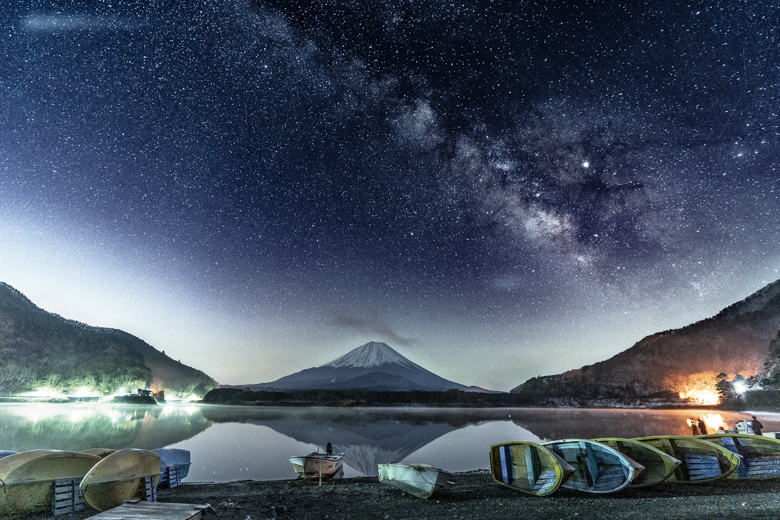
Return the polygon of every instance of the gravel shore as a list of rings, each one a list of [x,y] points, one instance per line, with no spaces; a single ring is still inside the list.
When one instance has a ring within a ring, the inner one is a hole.
[[[700,520],[715,519],[780,519],[780,479],[757,481],[737,481],[729,480],[704,485],[664,484],[647,488],[628,489],[612,494],[599,495],[560,489],[548,497],[534,497],[516,492],[494,483],[487,469],[455,474],[454,483],[426,500],[413,497],[396,488],[378,482],[376,477],[349,478],[322,483],[295,480],[273,481],[242,481],[227,483],[188,483],[174,489],[158,489],[158,502],[207,504],[211,506],[205,520],[279,520],[363,519],[468,520],[541,519],[545,520],[618,519],[647,520],[670,519]],[[83,520],[98,513],[85,511],[58,516],[56,520]],[[49,520],[50,515],[34,515],[12,519]]]
[[[396,488],[379,483],[376,478],[355,478],[338,480],[322,484],[297,481],[246,481],[217,484],[186,484],[171,490],[159,490],[159,501],[209,504],[214,508],[207,518],[217,520],[312,519],[470,519],[483,520],[530,518],[557,519],[600,519],[604,518],[661,519],[762,518],[780,519],[780,480],[758,481],[725,481],[706,485],[665,484],[648,488],[628,489],[615,494],[597,495],[560,489],[548,497],[533,497],[516,492],[494,483],[487,470],[456,474],[455,483],[426,500],[415,498]]]

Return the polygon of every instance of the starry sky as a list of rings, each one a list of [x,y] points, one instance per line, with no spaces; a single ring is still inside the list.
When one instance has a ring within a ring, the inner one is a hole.
[[[368,341],[384,341],[418,364],[459,383],[506,391],[533,376],[557,373],[611,357],[647,335],[705,319],[780,277],[780,5],[770,1],[667,2],[474,0],[435,1],[387,0],[8,0],[0,12],[0,277],[42,308],[91,325],[122,329],[228,385],[264,382],[329,361]]]

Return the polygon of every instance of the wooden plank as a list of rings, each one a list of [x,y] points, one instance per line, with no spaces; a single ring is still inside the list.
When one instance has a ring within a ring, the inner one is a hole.
[[[204,516],[209,506],[205,505],[174,503],[148,502],[142,501],[129,501],[117,507],[91,517],[89,519],[100,520],[201,520]]]
[[[181,476],[184,471],[183,467],[179,465],[174,466],[168,466],[163,470],[157,487],[170,488],[174,488],[179,486],[183,477]]]
[[[183,473],[183,467],[179,465],[175,466],[173,474],[171,475],[170,486],[172,488],[178,487],[181,483],[182,478],[181,474]]]
[[[529,445],[524,445],[526,471],[527,479],[532,486],[533,486],[541,471],[541,464],[536,449]]]
[[[507,484],[512,484],[515,480],[513,464],[513,453],[511,446],[505,445],[499,448],[502,473],[502,481]]]
[[[80,491],[79,486],[81,478],[73,479],[56,479],[52,510],[54,516],[59,516],[68,513],[82,511],[85,507],[85,503]]]
[[[149,502],[157,502],[157,492],[156,488],[154,484],[155,476],[144,476],[144,491],[145,499]]]
[[[557,479],[557,475],[555,471],[547,470],[541,472],[537,480],[534,485],[533,490],[538,492],[541,491],[546,491],[550,486],[554,485]]]
[[[169,483],[170,467],[165,467],[165,468],[161,473],[160,478],[158,482],[158,488],[162,488],[169,487]]]

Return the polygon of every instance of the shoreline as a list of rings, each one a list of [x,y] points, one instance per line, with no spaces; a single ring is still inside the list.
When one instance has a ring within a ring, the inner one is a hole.
[[[414,497],[396,488],[380,483],[376,477],[360,477],[336,480],[322,484],[293,480],[269,481],[242,481],[220,484],[186,484],[172,490],[161,490],[159,501],[210,504],[215,510],[205,518],[238,520],[274,518],[287,519],[325,518],[430,519],[453,519],[457,518],[481,520],[529,518],[630,518],[634,519],[748,518],[780,518],[780,480],[754,481],[725,480],[706,485],[666,484],[645,488],[629,488],[614,494],[590,494],[561,488],[548,497],[536,497],[520,493],[495,483],[487,469],[454,474],[454,483],[425,500]]]
[[[209,504],[212,508],[204,520],[323,519],[406,519],[445,520],[457,519],[496,520],[525,518],[564,519],[630,519],[635,520],[729,518],[774,519],[780,517],[780,479],[744,481],[728,479],[709,484],[663,484],[646,488],[629,488],[613,494],[593,494],[561,489],[546,497],[536,497],[513,491],[494,482],[488,469],[454,474],[454,483],[439,491],[427,500],[416,498],[396,488],[380,483],[376,477],[354,477],[318,483],[298,480],[238,481],[223,483],[183,483],[179,488],[158,490],[158,502]],[[84,512],[57,517],[62,520],[82,520],[94,514]]]
[[[704,410],[720,412],[747,413],[779,413],[771,410],[751,410],[720,408],[714,405],[666,403],[648,406],[632,406],[619,403],[600,403],[587,406],[571,406],[534,403],[514,404],[483,404],[443,403],[445,404],[408,402],[353,404],[344,404],[327,401],[274,402],[242,401],[157,401],[153,402],[148,400],[124,401],[102,400],[98,398],[32,398],[0,396],[0,404],[32,404],[77,405],[91,404],[112,405],[161,406],[172,405],[176,406],[185,405],[263,408],[317,408],[340,409],[420,409],[433,408],[446,410],[459,409],[479,410],[477,409],[494,410],[528,408],[545,409],[594,410],[602,409],[659,411],[670,410]]]

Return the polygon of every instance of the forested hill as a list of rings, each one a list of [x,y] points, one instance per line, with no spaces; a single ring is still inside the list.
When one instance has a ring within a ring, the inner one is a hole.
[[[44,385],[70,395],[83,386],[106,395],[123,388],[129,391],[150,386],[154,391],[165,390],[167,395],[203,395],[209,390],[218,386],[217,382],[201,371],[175,361],[135,336],[119,330],[94,327],[50,313],[38,307],[20,292],[7,284],[0,282],[0,396],[32,391]]]
[[[724,373],[731,377],[737,374],[747,377],[761,374],[768,354],[770,342],[777,337],[780,326],[780,281],[776,281],[741,301],[726,308],[713,317],[676,330],[665,331],[646,337],[627,350],[607,360],[562,374],[533,378],[515,388],[510,392],[547,399],[563,397],[592,398],[602,397],[615,398],[644,397],[659,393],[690,393],[708,386],[712,387],[718,374]]]

